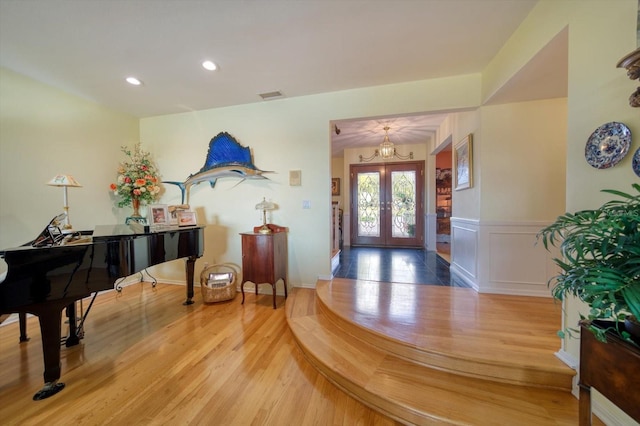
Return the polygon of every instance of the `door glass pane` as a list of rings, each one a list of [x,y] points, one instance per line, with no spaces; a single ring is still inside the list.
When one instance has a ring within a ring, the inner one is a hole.
[[[357,178],[357,189],[358,235],[368,237],[380,237],[380,173],[375,172],[369,173],[358,173]]]
[[[391,173],[392,203],[391,207],[392,217],[392,238],[415,238],[416,210],[416,173],[413,171],[395,171]]]

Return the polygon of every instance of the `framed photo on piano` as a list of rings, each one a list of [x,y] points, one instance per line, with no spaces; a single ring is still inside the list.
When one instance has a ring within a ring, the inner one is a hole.
[[[183,211],[187,211],[191,210],[189,204],[184,204],[180,205],[170,205],[168,206],[169,218],[169,224],[173,226],[177,226],[178,224],[178,212]]]
[[[192,211],[179,211],[177,212],[178,224],[180,226],[193,226],[197,225],[197,221],[196,212]]]
[[[150,226],[168,226],[170,218],[168,211],[168,206],[165,204],[152,204],[148,206],[148,222]]]

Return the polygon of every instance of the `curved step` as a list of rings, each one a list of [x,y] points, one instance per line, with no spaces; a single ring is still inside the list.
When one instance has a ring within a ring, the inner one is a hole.
[[[374,409],[404,424],[435,424],[474,425],[490,423],[496,425],[572,425],[576,423],[578,407],[577,401],[569,392],[556,389],[516,385],[461,375],[428,366],[391,354],[384,349],[372,346],[357,339],[340,328],[325,315],[325,307],[321,309],[314,290],[294,288],[286,303],[286,313],[289,326],[304,355],[322,374],[347,393]]]
[[[471,289],[421,285],[356,281],[335,279],[331,281],[318,281],[316,289],[316,298],[320,312],[336,326],[355,338],[409,361],[461,375],[514,384],[571,390],[574,372],[554,355],[554,348],[559,345],[554,326],[531,320],[531,309],[523,310],[520,303],[535,304],[535,310],[541,315],[553,315],[557,308],[550,299],[517,297],[500,295],[481,295]],[[375,309],[353,299],[368,294],[376,294],[389,305],[395,303],[411,311],[406,300],[391,301],[400,294],[409,294],[411,299],[432,300],[433,304],[420,307],[425,313],[405,315],[405,324],[398,331],[398,324],[402,324],[402,315],[384,312],[377,307],[375,317],[369,313]],[[463,306],[452,319],[448,311],[452,302]],[[508,318],[509,325],[504,324],[504,318]]]

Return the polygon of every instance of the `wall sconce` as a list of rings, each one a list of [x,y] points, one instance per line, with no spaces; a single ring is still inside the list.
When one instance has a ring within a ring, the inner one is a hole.
[[[77,182],[73,176],[69,175],[57,175],[47,183],[47,185],[61,187],[63,187],[64,192],[63,195],[63,206],[65,215],[64,224],[62,228],[64,234],[65,233],[72,232],[72,227],[70,223],[69,214],[68,198],[67,187],[79,187],[83,186]]]

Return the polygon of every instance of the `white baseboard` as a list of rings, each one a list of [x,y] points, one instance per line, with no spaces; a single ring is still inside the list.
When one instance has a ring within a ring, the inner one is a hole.
[[[592,413],[596,415],[606,426],[638,426],[640,424],[634,420],[629,416],[608,400],[605,397],[598,393],[596,389],[592,388]]]
[[[297,288],[301,288],[314,289],[316,288],[316,284],[314,284],[302,283],[295,286]],[[323,279],[324,281],[324,278],[320,278],[318,279]]]
[[[474,289],[476,291],[480,291],[477,283],[465,273],[466,271],[460,268],[456,265],[452,263],[450,266],[450,274],[461,280],[470,288]]]
[[[579,366],[579,361],[576,357],[569,353],[563,350],[559,350],[558,352],[555,352],[555,356],[558,358],[568,366],[572,369],[577,371],[577,370]]]

